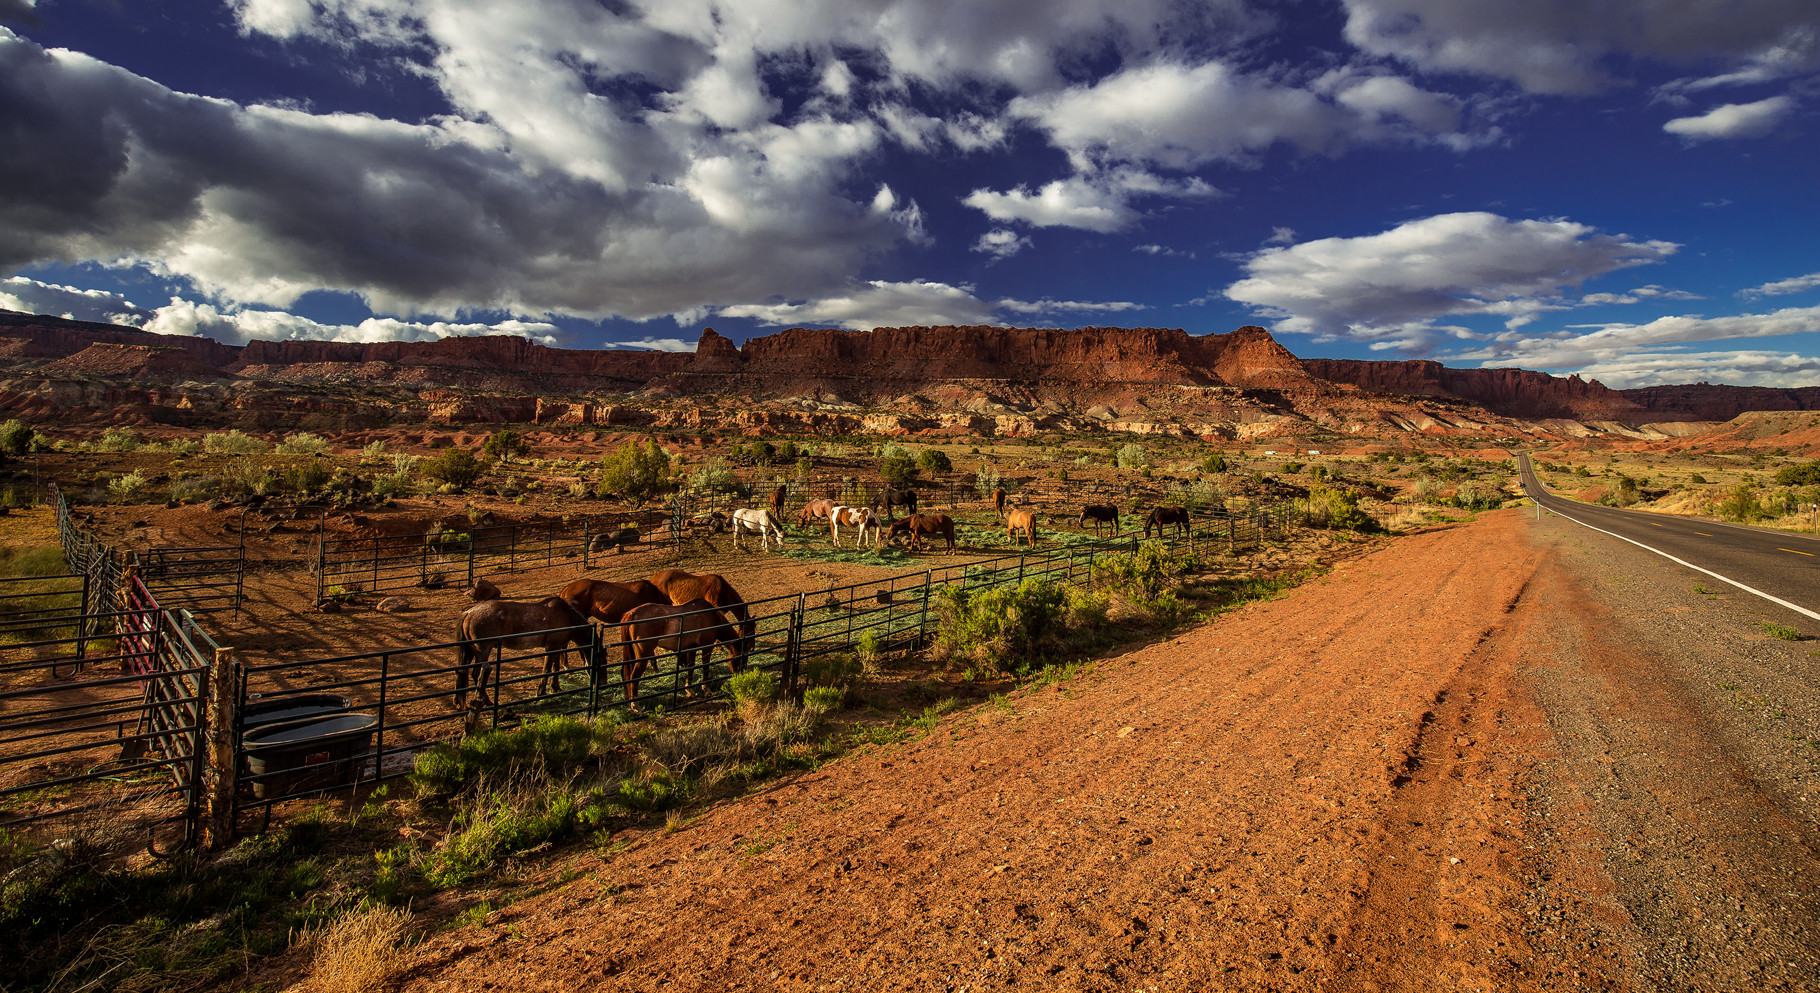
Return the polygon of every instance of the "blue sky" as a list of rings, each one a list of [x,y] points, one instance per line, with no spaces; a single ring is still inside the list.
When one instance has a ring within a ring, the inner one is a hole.
[[[1208,334],[1261,323],[1300,356],[1438,359],[1453,365],[1523,366],[1629,386],[1693,381],[1820,385],[1820,7],[1811,0],[1210,0],[746,0],[227,0],[0,0],[0,307],[217,337],[387,340],[507,332],[574,347],[690,347],[705,325],[739,340],[783,327],[956,324],[1161,326]]]

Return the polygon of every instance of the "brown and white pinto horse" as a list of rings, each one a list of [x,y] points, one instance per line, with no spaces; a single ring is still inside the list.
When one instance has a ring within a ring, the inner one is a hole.
[[[840,547],[839,530],[843,525],[852,528],[856,528],[858,533],[855,548],[863,547],[869,529],[876,549],[880,545],[882,527],[877,517],[869,507],[834,507],[829,515],[831,538],[836,548]]]
[[[730,670],[736,674],[743,669],[743,656],[739,649],[741,640],[723,615],[704,599],[697,598],[680,605],[645,604],[634,608],[626,614],[620,629],[621,636],[628,649],[621,671],[625,700],[636,699],[638,683],[646,667],[660,650],[675,653],[685,693],[693,695],[697,654],[701,651],[700,668],[705,670],[710,662],[715,644],[725,649]],[[702,683],[706,686],[708,679],[704,670]]]

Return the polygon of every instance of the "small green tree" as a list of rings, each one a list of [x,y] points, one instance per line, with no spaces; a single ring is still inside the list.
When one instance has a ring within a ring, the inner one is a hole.
[[[525,455],[531,451],[529,445],[519,433],[510,429],[502,429],[492,433],[482,447],[482,455],[501,464],[509,464],[513,458]]]
[[[1140,445],[1129,443],[1117,449],[1115,460],[1118,469],[1139,470],[1149,467],[1150,461],[1146,452]]]
[[[653,439],[647,439],[643,446],[634,441],[626,443],[617,453],[602,457],[602,468],[597,491],[602,495],[617,495],[641,505],[663,490],[669,481],[670,455]]]
[[[12,455],[24,455],[30,450],[33,433],[33,429],[18,419],[10,419],[0,425],[0,453]]]
[[[920,471],[915,458],[905,449],[893,443],[888,443],[881,449],[878,465],[881,476],[892,485],[901,487],[910,485],[915,479]]]
[[[769,465],[777,455],[777,449],[770,441],[761,439],[752,446],[752,452],[755,462],[760,465]]]
[[[470,485],[487,470],[486,464],[463,448],[448,448],[435,457],[424,460],[419,467],[419,472],[427,478],[456,487],[464,488]]]
[[[1208,455],[1201,463],[1202,471],[1210,473],[1223,473],[1227,471],[1227,462],[1221,453],[1216,452]]]
[[[944,473],[953,471],[953,466],[949,457],[941,449],[929,448],[921,451],[917,458],[917,464],[922,471],[933,473]]]

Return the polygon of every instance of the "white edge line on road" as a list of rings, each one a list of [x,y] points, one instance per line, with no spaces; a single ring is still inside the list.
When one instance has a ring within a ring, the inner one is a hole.
[[[1585,527],[1630,543],[1671,561],[1709,576],[1815,620],[1820,620],[1820,614],[1717,573],[1691,563],[1627,537],[1586,523],[1552,508],[1546,508],[1549,512]]]

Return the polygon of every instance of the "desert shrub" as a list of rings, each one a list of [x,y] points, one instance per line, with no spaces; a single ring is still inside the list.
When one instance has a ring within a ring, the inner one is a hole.
[[[531,449],[527,442],[516,430],[502,429],[492,433],[482,447],[482,455],[501,464],[509,464],[513,458],[521,457],[529,453]]]
[[[328,452],[331,446],[328,440],[309,432],[297,432],[289,435],[276,446],[276,452],[283,454],[317,455]]]
[[[332,474],[320,459],[312,458],[298,464],[287,467],[284,471],[284,486],[287,491],[300,494],[313,493],[323,489],[331,480]]]
[[[375,476],[372,483],[372,491],[374,495],[383,498],[390,498],[407,495],[411,490],[408,474],[393,473]]]
[[[1308,471],[1310,478],[1318,482],[1326,480],[1328,473],[1327,466],[1317,464],[1310,467]]]
[[[1047,580],[1031,578],[1013,588],[970,590],[955,586],[945,587],[940,594],[940,618],[934,648],[939,657],[965,660],[1005,672],[1034,657],[1044,639],[1057,633],[1067,599],[1063,587]]]
[[[1001,477],[994,467],[989,464],[982,464],[976,471],[975,480],[976,492],[983,495],[989,495],[999,487]]]
[[[1115,462],[1118,468],[1130,470],[1141,470],[1149,467],[1151,463],[1148,455],[1144,448],[1134,443],[1128,443],[1119,448],[1115,456]]]
[[[1308,498],[1293,500],[1293,512],[1308,527],[1365,532],[1377,531],[1380,527],[1376,519],[1359,507],[1359,494],[1354,490],[1330,488],[1317,485],[1310,492]]]
[[[1227,461],[1221,453],[1216,452],[1208,455],[1202,460],[1201,468],[1204,472],[1215,473],[1223,473],[1227,471]]]
[[[727,682],[728,690],[736,702],[743,705],[751,703],[768,703],[777,698],[778,684],[775,674],[768,670],[758,669],[749,669],[743,672],[732,675]]]
[[[1627,507],[1637,502],[1640,494],[1638,481],[1626,475],[1620,474],[1618,484],[1611,488],[1599,502],[1603,504],[1616,507]],[[1460,493],[1463,505],[1467,487],[1462,487]]]
[[[812,474],[814,467],[814,462],[812,458],[806,455],[797,459],[795,464],[794,471],[796,478],[806,480]]]
[[[1425,475],[1415,481],[1413,488],[1413,495],[1418,502],[1431,503],[1436,501],[1442,489],[1440,482],[1433,477]]]
[[[846,687],[854,683],[861,677],[865,668],[863,660],[853,654],[843,653],[832,653],[813,657],[805,660],[805,677],[809,685],[819,687]]]
[[[943,472],[951,472],[953,468],[951,459],[940,449],[928,448],[921,451],[917,457],[917,465],[922,471],[932,473]]]
[[[200,443],[195,440],[186,438],[176,438],[163,445],[166,450],[175,454],[184,455],[194,454],[200,450]]]
[[[1153,598],[1177,583],[1182,575],[1200,569],[1200,560],[1195,555],[1173,555],[1158,544],[1145,544],[1136,553],[1121,553],[1098,556],[1093,562],[1092,581],[1100,587],[1133,599]]]
[[[133,452],[142,447],[142,443],[132,430],[111,427],[106,429],[96,443],[96,447],[99,451],[112,453]]]
[[[1282,463],[1280,471],[1285,474],[1294,474],[1299,472],[1305,467],[1305,463],[1294,461]]]
[[[424,460],[418,467],[420,473],[431,480],[457,488],[464,488],[474,483],[487,470],[487,465],[471,453],[464,449],[452,447],[444,450],[434,457]]]
[[[1820,460],[1805,465],[1787,466],[1777,471],[1774,480],[1777,485],[1792,486],[1820,485]]]
[[[233,461],[222,473],[221,480],[224,488],[231,492],[240,494],[265,495],[271,490],[272,478],[266,466],[246,459]]]
[[[893,486],[908,486],[914,481],[921,471],[914,456],[902,447],[893,443],[888,443],[881,448],[878,463],[880,475]]]
[[[253,454],[267,451],[267,444],[259,439],[245,434],[237,428],[226,432],[216,432],[205,435],[202,441],[202,450],[208,454]]]
[[[777,449],[773,443],[768,440],[761,439],[751,446],[751,454],[757,464],[762,465],[769,465],[778,455]]]
[[[184,476],[173,481],[169,487],[169,499],[181,503],[200,499],[207,496],[214,487],[215,481],[207,477],[195,476]]]
[[[1458,487],[1455,497],[1455,504],[1462,508],[1475,511],[1499,509],[1503,504],[1505,495],[1500,485],[1470,481]],[[1621,483],[1619,492],[1628,502],[1622,505],[1636,502],[1638,491],[1635,481],[1625,478]],[[1629,484],[1627,491],[1622,488],[1625,482]]]
[[[140,471],[136,470],[123,476],[117,477],[108,482],[107,489],[109,494],[113,499],[124,502],[133,498],[143,490],[148,481],[147,477]]]
[[[870,660],[879,658],[883,654],[884,646],[884,637],[876,630],[869,629],[860,633],[856,640],[855,645],[856,650],[862,659]]]
[[[599,787],[581,793],[550,781],[546,774],[536,773],[461,805],[442,844],[424,859],[423,877],[435,887],[454,887],[486,876],[517,854],[569,837],[579,830],[603,823],[610,811],[608,791]]]
[[[837,686],[816,686],[805,689],[803,707],[807,710],[825,713],[839,709],[844,702],[845,690]]]
[[[1728,520],[1740,522],[1748,522],[1758,520],[1767,516],[1752,483],[1747,481],[1739,484],[1722,500],[1715,507],[1715,513]]]
[[[688,479],[690,487],[699,492],[733,492],[739,488],[739,482],[730,463],[718,457],[692,471]]]
[[[1693,484],[1702,485],[1706,484],[1709,481],[1701,474],[1696,472],[1690,475],[1689,482]]]
[[[411,911],[376,905],[355,909],[321,928],[306,932],[303,941],[312,951],[311,987],[322,993],[361,993],[380,988],[402,963],[400,948],[408,932],[412,918]]]
[[[361,448],[361,458],[369,460],[376,460],[384,458],[386,447],[384,440],[376,440]]]
[[[1759,627],[1769,636],[1780,640],[1791,641],[1797,641],[1801,640],[1800,632],[1796,628],[1771,622],[1760,622]]]
[[[0,424],[0,453],[12,455],[22,455],[29,451],[34,432],[30,426],[17,419],[10,419]]]
[[[615,454],[603,457],[597,492],[602,496],[615,495],[631,500],[637,505],[641,505],[663,490],[669,482],[670,456],[654,439],[647,439],[643,445],[630,440]]]
[[[451,743],[440,743],[418,755],[408,779],[420,798],[432,800],[449,798],[472,789],[484,781],[499,781],[536,767],[554,775],[581,765],[606,747],[615,722],[611,717],[591,721],[561,715],[536,718],[515,729],[482,731]]]
[[[1093,630],[1107,624],[1110,607],[1110,598],[1102,592],[1070,586],[1066,588],[1065,611],[1065,621],[1069,628],[1079,630]]]

